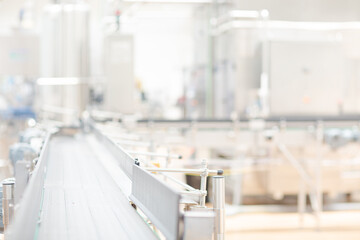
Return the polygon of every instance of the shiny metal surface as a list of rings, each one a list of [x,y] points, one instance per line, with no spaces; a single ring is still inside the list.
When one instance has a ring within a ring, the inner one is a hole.
[[[111,154],[115,157],[118,164],[122,170],[130,180],[132,179],[133,167],[135,161],[123,148],[107,137],[104,136],[98,129],[94,128],[93,131],[97,138],[101,143],[105,145],[105,146]]]
[[[184,234],[183,239],[186,240],[190,240],[194,239],[199,240],[205,240],[214,239],[212,238],[214,226],[214,219],[215,215],[213,211],[209,210],[210,211],[189,211],[185,212],[184,217]]]
[[[14,214],[14,195],[15,179],[13,178],[8,178],[10,179],[6,179],[2,182],[3,190],[2,204],[4,231],[6,231],[12,221]]]
[[[215,213],[215,239],[219,240],[224,239],[225,235],[225,180],[224,176],[214,176],[213,179],[213,189],[214,193],[213,206]]]
[[[180,215],[179,208],[180,198],[180,194],[176,192],[166,184],[155,177],[147,171],[135,165],[133,171],[132,194],[130,198],[152,222],[164,235],[168,239],[179,239],[180,233],[179,229]]]

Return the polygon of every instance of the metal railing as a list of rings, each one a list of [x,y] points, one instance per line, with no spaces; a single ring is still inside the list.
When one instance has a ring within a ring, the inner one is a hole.
[[[98,137],[110,147],[117,158],[120,166],[125,172],[133,170],[128,176],[132,182],[132,192],[130,196],[133,205],[137,207],[146,215],[156,228],[160,230],[167,239],[178,239],[182,236],[196,236],[188,232],[185,234],[186,230],[179,227],[183,220],[179,211],[180,200],[187,195],[198,197],[199,200],[197,204],[192,203],[192,209],[202,208],[215,213],[213,218],[211,218],[214,225],[214,233],[215,239],[224,239],[225,219],[225,181],[222,175],[224,170],[214,170],[208,169],[207,160],[202,160],[200,168],[196,169],[180,168],[174,168],[162,167],[158,167],[138,159],[130,157],[131,155],[142,156],[154,158],[177,159],[181,159],[181,156],[176,154],[166,154],[148,151],[142,151],[126,150],[121,147],[122,144],[134,147],[149,147],[155,143],[151,142],[127,141],[113,141],[111,138],[121,139],[121,134],[116,135],[112,133],[109,137],[94,126],[93,127]],[[168,173],[178,173],[191,174],[200,176],[200,189],[195,188],[173,177]],[[213,208],[206,208],[206,201],[207,191],[206,189],[208,176],[213,176],[213,193],[214,197],[213,202]],[[166,181],[171,181],[185,190],[175,190],[159,178],[157,174],[164,176]],[[190,209],[185,207],[185,211]]]

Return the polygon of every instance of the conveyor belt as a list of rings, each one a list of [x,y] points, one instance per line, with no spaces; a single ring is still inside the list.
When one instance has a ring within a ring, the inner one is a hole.
[[[131,206],[119,183],[112,178],[103,162],[103,157],[107,159],[113,157],[92,135],[87,135],[80,134],[73,136],[54,136],[49,143],[49,150],[47,158],[46,173],[44,183],[43,199],[40,212],[40,222],[36,226],[34,239],[49,240],[59,239],[63,240],[68,239],[84,239],[88,240],[93,239],[157,239],[156,236],[140,216]]]

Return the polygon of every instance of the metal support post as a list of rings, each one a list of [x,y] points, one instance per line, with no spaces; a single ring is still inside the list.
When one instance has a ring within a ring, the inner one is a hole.
[[[9,178],[2,181],[3,191],[2,205],[3,209],[3,218],[4,230],[5,234],[12,220],[14,213],[14,195],[15,179],[13,178]]]
[[[214,176],[213,179],[213,207],[215,214],[215,228],[214,239],[217,240],[223,240],[225,237],[225,180],[224,176]]]

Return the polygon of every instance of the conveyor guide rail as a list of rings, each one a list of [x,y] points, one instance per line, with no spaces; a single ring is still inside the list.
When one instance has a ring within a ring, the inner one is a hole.
[[[134,164],[133,171],[133,176],[132,193],[130,198],[144,213],[151,221],[164,235],[168,240],[175,240],[179,238],[179,225],[180,219],[179,212],[180,194],[171,189],[161,181],[152,175],[147,171]]]

